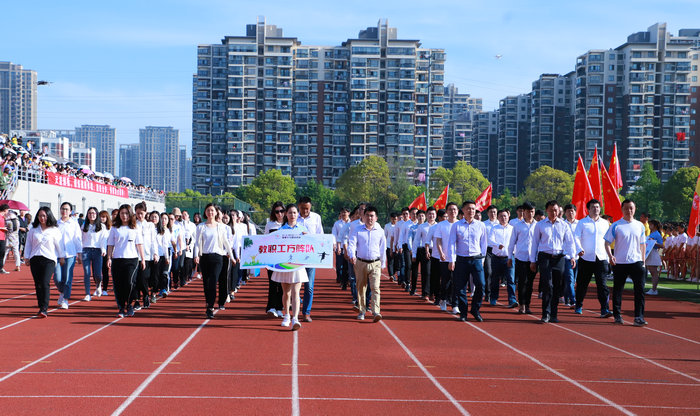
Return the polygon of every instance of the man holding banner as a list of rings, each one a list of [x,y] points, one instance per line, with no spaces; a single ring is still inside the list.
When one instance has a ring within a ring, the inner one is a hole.
[[[364,320],[367,309],[365,296],[368,282],[370,284],[372,299],[372,312],[374,316],[373,321],[377,322],[382,319],[380,307],[380,290],[381,270],[386,264],[386,240],[383,230],[377,223],[377,209],[373,206],[367,206],[364,213],[364,224],[356,227],[350,232],[348,243],[348,258],[354,268],[357,282],[359,311],[357,320]]]

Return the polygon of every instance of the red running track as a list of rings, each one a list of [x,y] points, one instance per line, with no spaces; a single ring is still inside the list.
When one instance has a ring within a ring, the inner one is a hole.
[[[359,413],[388,415],[617,414],[700,414],[700,305],[647,297],[648,328],[631,327],[632,293],[624,293],[625,326],[615,326],[611,320],[596,317],[594,291],[590,289],[582,317],[569,310],[560,311],[560,324],[541,324],[537,316],[520,315],[502,306],[482,308],[484,323],[463,323],[416,296],[411,297],[393,282],[382,279],[382,322],[356,321],[349,292],[338,289],[332,270],[318,270],[312,321],[295,333],[279,326],[280,320],[265,318],[267,278],[253,278],[213,320],[205,319],[201,280],[197,280],[132,318],[118,319],[112,295],[87,302],[72,300],[70,309],[51,311],[48,319],[31,319],[37,308],[29,270],[0,277],[0,407],[2,415],[68,414],[72,415],[215,414],[355,415]],[[82,271],[76,266],[74,298],[82,299]],[[533,312],[539,312],[539,302],[533,298]],[[52,292],[52,306],[58,296]]]

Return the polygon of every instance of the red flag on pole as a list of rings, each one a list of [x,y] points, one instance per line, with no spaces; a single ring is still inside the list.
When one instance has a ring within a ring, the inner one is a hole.
[[[601,201],[602,197],[601,186],[601,181],[599,164],[598,159],[597,147],[596,146],[594,153],[588,173],[588,178],[594,198]]]
[[[575,175],[572,196],[572,204],[577,207],[576,219],[581,219],[588,215],[586,204],[593,198],[593,194],[581,156],[579,154],[577,167]]]
[[[604,212],[612,217],[615,222],[623,217],[623,215],[621,208],[621,202],[618,194],[607,171],[603,165],[601,165],[602,171],[602,190],[605,200],[605,207]]]
[[[427,210],[427,202],[425,196],[425,192],[423,192],[409,205],[409,209],[416,208],[423,211]]]
[[[444,189],[442,193],[439,196],[433,205],[436,209],[445,209],[446,205],[448,201],[449,189],[449,183]]]
[[[489,183],[488,187],[484,190],[476,200],[476,210],[480,211],[484,210],[490,206],[492,201],[492,185],[493,184]]]
[[[700,222],[700,175],[699,175],[694,194],[692,202],[690,217],[688,223],[687,235],[691,238],[695,237],[697,227]]]
[[[610,164],[608,169],[609,175],[614,187],[618,190],[624,186],[621,173],[618,157],[617,148],[616,143],[614,146],[613,153],[611,157]]]

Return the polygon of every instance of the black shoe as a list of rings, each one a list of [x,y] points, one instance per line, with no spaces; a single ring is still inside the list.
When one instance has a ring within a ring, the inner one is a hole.
[[[471,311],[471,314],[477,322],[483,322],[483,318],[481,316],[479,312]]]
[[[529,307],[526,307],[525,312],[525,314],[532,314],[532,312]]]
[[[462,322],[468,322],[468,320],[466,316],[460,316],[458,320]]]
[[[209,319],[213,319],[214,317],[214,313],[213,309],[207,309],[206,313],[206,317]]]
[[[511,309],[515,308],[519,306],[519,303],[517,302],[515,302],[509,305],[508,306],[509,309]]]
[[[549,315],[546,314],[542,316],[541,321],[542,323],[546,323],[550,322],[550,318]]]
[[[553,317],[551,318],[550,318],[549,322],[552,323],[559,323],[559,321],[557,317]]]

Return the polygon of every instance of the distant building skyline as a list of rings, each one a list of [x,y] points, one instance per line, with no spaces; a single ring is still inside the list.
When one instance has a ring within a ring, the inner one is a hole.
[[[13,63],[8,61],[0,61],[0,133],[8,134],[12,130],[37,130],[37,72],[29,69],[24,69],[22,65]]]

